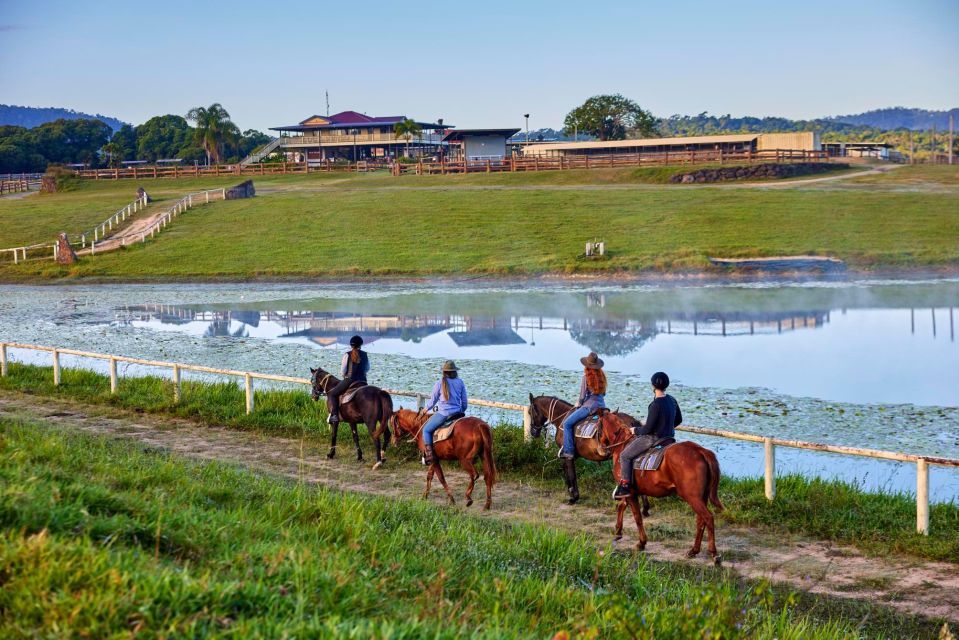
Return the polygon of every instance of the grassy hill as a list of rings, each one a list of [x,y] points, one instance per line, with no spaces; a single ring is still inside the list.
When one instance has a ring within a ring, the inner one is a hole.
[[[291,277],[335,277],[359,275],[502,274],[699,271],[708,268],[710,256],[739,257],[802,254],[832,255],[846,260],[854,268],[955,268],[959,263],[959,217],[959,191],[955,188],[959,167],[916,167],[836,182],[770,189],[740,186],[704,187],[660,184],[679,168],[606,170],[455,176],[411,176],[319,174],[257,178],[258,195],[255,199],[212,204],[186,213],[153,241],[62,268],[46,262],[0,267],[0,278],[87,276],[128,279]],[[98,220],[142,185],[160,198],[237,181],[231,180],[83,182],[75,192],[0,202],[0,246],[10,245],[35,232],[46,237],[65,227],[64,217],[82,210],[85,220]],[[605,239],[610,253],[606,260],[588,261],[579,257],[587,240]],[[921,181],[921,188],[903,181]]]

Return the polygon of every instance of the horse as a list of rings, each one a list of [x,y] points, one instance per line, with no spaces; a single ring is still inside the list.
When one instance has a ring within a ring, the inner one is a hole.
[[[480,455],[486,491],[486,499],[484,510],[490,510],[492,502],[492,488],[496,481],[497,474],[493,456],[493,444],[491,428],[487,423],[475,417],[466,417],[457,421],[451,438],[435,443],[433,449],[433,463],[428,469],[423,499],[428,497],[434,472],[446,492],[450,506],[454,505],[455,501],[447,483],[439,460],[458,460],[461,466],[469,475],[469,483],[465,495],[467,508],[473,504],[472,494],[476,480],[479,476],[473,461]],[[392,415],[390,420],[393,431],[394,444],[398,444],[405,434],[416,442],[419,449],[423,452],[424,446],[422,429],[429,417],[424,411],[416,412],[406,409],[400,409]]]
[[[375,446],[376,460],[373,469],[379,468],[385,461],[382,451],[386,449],[390,436],[388,424],[393,411],[393,404],[390,394],[375,386],[365,385],[358,389],[348,403],[340,403],[340,418],[350,424],[358,462],[363,460],[363,454],[359,442],[357,424],[362,423],[367,426]],[[339,379],[321,368],[310,368],[312,384],[311,397],[315,401],[339,383]],[[338,423],[333,423],[331,431],[331,445],[326,458],[333,459],[336,454]],[[381,443],[384,432],[386,436]]]
[[[677,443],[666,449],[659,469],[654,471],[632,471],[636,492],[646,496],[661,497],[677,495],[690,505],[697,517],[697,532],[693,545],[686,555],[690,559],[700,552],[704,530],[708,531],[708,550],[717,566],[721,564],[721,559],[717,552],[715,541],[714,517],[709,507],[710,502],[719,513],[725,508],[717,493],[720,477],[719,463],[713,452],[693,442],[686,441]],[[600,442],[606,450],[611,451],[614,463],[613,470],[614,481],[618,482],[622,472],[620,468],[620,456],[623,446],[635,437],[632,430],[625,421],[613,414],[607,413],[600,418]],[[622,538],[623,514],[627,505],[632,511],[639,533],[638,549],[643,550],[648,542],[637,498],[634,493],[621,502],[617,510],[617,520],[615,534],[617,540]]]
[[[538,438],[547,424],[553,424],[556,429],[555,441],[558,447],[562,448],[564,437],[564,431],[562,427],[563,420],[573,409],[573,405],[555,396],[539,396],[535,397],[529,392],[530,404],[528,410],[530,417],[530,430],[532,437]],[[578,456],[596,462],[603,462],[612,458],[612,453],[605,448],[596,438],[576,438],[576,452]],[[642,496],[643,515],[648,517],[650,513],[650,506],[647,496]],[[616,411],[615,414],[633,423],[637,422],[632,416]]]

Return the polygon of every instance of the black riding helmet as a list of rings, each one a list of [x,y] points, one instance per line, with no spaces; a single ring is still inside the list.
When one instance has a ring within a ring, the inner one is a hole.
[[[362,346],[363,342],[362,336],[355,335],[350,338],[349,342],[350,346],[356,348]]]
[[[657,372],[652,375],[651,379],[651,383],[653,387],[662,391],[665,391],[668,387],[670,383],[669,378],[667,374],[663,372]]]

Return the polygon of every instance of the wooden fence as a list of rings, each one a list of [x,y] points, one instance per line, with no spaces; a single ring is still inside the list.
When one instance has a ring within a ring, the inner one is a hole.
[[[12,180],[0,180],[0,196],[16,193],[30,191],[30,182],[26,179],[14,179]]]
[[[179,178],[245,176],[297,174],[320,172],[364,172],[387,168],[388,164],[365,161],[350,163],[340,163],[328,161],[265,163],[243,165],[239,163],[226,165],[192,166],[137,166],[108,169],[88,169],[74,171],[78,177],[96,180]]]
[[[799,441],[693,426],[681,426],[676,429],[684,432],[758,443],[763,443],[765,460],[765,496],[770,501],[775,499],[775,447],[783,447],[911,463],[917,464],[916,525],[918,534],[929,535],[929,465],[959,468],[959,460],[954,459]],[[0,376],[8,375],[8,348],[38,351],[51,353],[54,385],[59,386],[61,379],[60,354],[104,360],[109,362],[111,394],[117,394],[119,381],[116,363],[122,362],[169,369],[172,371],[173,399],[176,404],[182,398],[181,371],[188,371],[242,378],[244,380],[246,414],[254,412],[254,379],[311,386],[311,380],[306,378],[260,373],[89,352],[70,349],[12,342],[0,342]],[[469,399],[472,405],[522,412],[524,436],[529,440],[531,420],[527,406],[479,399]],[[390,394],[416,398],[418,407],[423,408],[428,394],[405,390],[386,389]]]

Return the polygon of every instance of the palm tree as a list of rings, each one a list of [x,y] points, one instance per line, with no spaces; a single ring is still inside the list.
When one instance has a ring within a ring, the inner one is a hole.
[[[108,158],[108,166],[115,168],[119,167],[123,159],[123,149],[121,145],[116,142],[109,142],[101,148],[102,153]]]
[[[187,113],[186,118],[196,123],[194,134],[195,140],[206,152],[208,165],[212,157],[216,164],[220,162],[225,144],[235,144],[239,136],[239,129],[230,119],[229,113],[217,102],[207,107],[195,107]]]
[[[397,139],[402,138],[406,138],[406,157],[410,157],[409,145],[412,138],[421,134],[422,128],[418,123],[408,118],[403,118],[405,119],[395,124],[394,127],[395,136]]]

